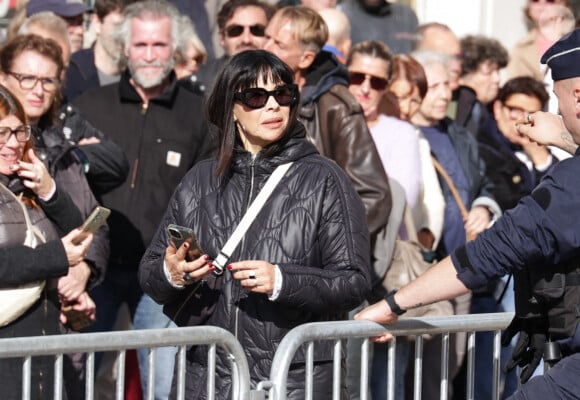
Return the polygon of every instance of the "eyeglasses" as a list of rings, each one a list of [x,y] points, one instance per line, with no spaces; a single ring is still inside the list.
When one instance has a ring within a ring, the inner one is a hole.
[[[54,92],[60,84],[60,80],[58,78],[40,77],[32,75],[28,75],[20,74],[13,72],[8,72],[9,75],[14,77],[19,83],[21,90],[32,90],[40,81],[42,89],[46,92]]]
[[[298,90],[297,85],[292,84],[279,87],[272,91],[268,91],[262,88],[248,88],[234,94],[234,99],[235,99],[241,102],[246,106],[252,109],[258,109],[264,107],[272,95],[280,106],[291,106],[297,101],[298,95]]]
[[[520,107],[516,106],[511,106],[507,104],[504,104],[504,106],[508,111],[510,119],[519,120],[523,119],[525,114],[536,112],[534,111],[528,111]]]
[[[17,142],[26,142],[30,139],[31,133],[31,129],[30,125],[22,125],[22,126],[12,129],[8,127],[0,127],[0,144],[6,144],[9,140],[11,135],[15,135]]]
[[[371,88],[375,90],[380,91],[384,90],[388,84],[388,82],[386,79],[368,74],[357,72],[350,72],[350,83],[354,85],[361,85],[367,79],[367,75],[370,79],[370,84]]]
[[[247,26],[249,28],[250,32],[253,36],[261,37],[265,37],[265,26],[261,24],[256,24],[251,26],[235,25],[231,25],[225,28],[225,32],[226,36],[230,38],[239,37],[244,31]]]

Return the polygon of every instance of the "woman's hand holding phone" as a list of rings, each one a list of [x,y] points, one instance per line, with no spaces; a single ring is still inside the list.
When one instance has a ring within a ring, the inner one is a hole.
[[[93,239],[93,234],[91,233],[83,232],[82,226],[73,230],[61,239],[66,253],[69,264],[72,267],[83,261]],[[82,240],[78,240],[82,234]]]
[[[208,262],[210,258],[207,254],[203,254],[199,257],[191,261],[187,261],[187,256],[190,249],[190,245],[188,242],[184,242],[179,248],[175,248],[172,243],[166,248],[165,261],[166,266],[171,276],[171,283],[178,285],[189,285],[202,279],[207,274],[214,270],[214,268],[212,264]]]

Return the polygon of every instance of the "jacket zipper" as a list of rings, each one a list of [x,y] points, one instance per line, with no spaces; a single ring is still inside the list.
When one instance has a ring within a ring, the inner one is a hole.
[[[135,188],[135,184],[137,176],[138,167],[139,163],[139,158],[138,158],[134,160],[133,166],[133,170],[131,175],[131,179],[130,188],[133,189]]]
[[[250,165],[250,189],[247,203],[246,208],[246,212],[251,204],[253,192],[254,182],[254,165],[257,156],[253,153]],[[239,315],[239,304],[236,304],[235,310],[234,335],[238,340]],[[240,248],[244,248],[245,239],[245,235],[242,239]],[[238,302],[239,300],[239,291],[242,290],[238,287]]]
[[[133,189],[135,188],[138,171],[139,163],[139,158],[135,158],[131,175],[130,188]],[[141,106],[141,115],[145,116],[147,114],[148,108],[148,103],[144,102],[143,102]],[[140,155],[140,149],[139,151],[138,155],[139,153]]]

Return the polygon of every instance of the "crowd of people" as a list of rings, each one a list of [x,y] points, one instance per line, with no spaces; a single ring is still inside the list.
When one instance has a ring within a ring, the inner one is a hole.
[[[176,327],[168,310],[195,287],[198,301],[210,311],[202,323],[230,330],[246,351],[253,385],[268,379],[275,348],[289,330],[303,323],[357,318],[391,324],[409,308],[450,299],[449,314],[515,311],[515,317],[504,338],[502,398],[580,398],[580,386],[572,384],[580,343],[577,250],[574,213],[576,160],[578,133],[580,37],[568,0],[528,0],[523,12],[530,32],[511,50],[487,35],[457,36],[447,24],[419,21],[413,9],[404,3],[373,0],[234,0],[202,1],[160,0],[95,0],[91,6],[80,0],[30,0],[21,2],[0,48],[0,172],[1,286],[5,291],[42,280],[41,294],[27,310],[0,326],[0,337],[111,331],[118,328],[120,311],[126,305],[133,330]],[[393,256],[395,240],[409,240],[402,209],[411,216],[424,260],[439,263],[402,290],[387,292],[382,282]],[[185,391],[187,400],[206,398],[207,350],[201,345],[187,351]],[[440,398],[441,336],[434,335],[424,344],[423,399]],[[153,378],[155,399],[175,398],[174,367],[176,348],[157,349]],[[475,396],[491,399],[492,334],[477,333]],[[466,336],[458,333],[450,339],[449,398],[464,399]],[[373,400],[387,399],[387,334],[374,339],[369,394]],[[333,348],[329,343],[314,350],[314,399],[332,398]],[[411,398],[413,368],[411,343],[402,338],[397,343],[395,399]],[[341,399],[357,399],[360,393],[358,346],[349,346],[342,370]],[[65,356],[66,399],[84,399],[84,354]],[[53,366],[47,357],[33,359],[31,397],[46,398],[53,392]],[[0,360],[0,381],[11,399],[21,396],[21,360]],[[287,399],[304,399],[305,353],[299,351],[289,372]],[[228,355],[217,349],[216,398],[232,398]],[[76,229],[99,203],[112,211],[107,223],[89,236]],[[165,230],[170,223],[193,229],[199,246],[194,257],[188,241],[176,248]],[[562,358],[544,377],[539,369],[544,343],[558,347]],[[149,355],[145,349],[136,352],[142,393],[148,393]],[[254,216],[250,213],[277,176],[279,182]],[[185,307],[182,316],[197,323],[196,310]],[[237,228],[249,217],[253,220],[241,237]],[[88,326],[80,329],[70,322],[81,315]],[[562,118],[548,113],[558,101]],[[95,368],[102,367],[102,354],[96,354]]]

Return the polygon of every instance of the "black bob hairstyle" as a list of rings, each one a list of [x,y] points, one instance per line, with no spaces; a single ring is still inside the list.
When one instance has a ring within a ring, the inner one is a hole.
[[[217,174],[218,176],[228,169],[231,163],[235,146],[241,143],[239,138],[236,124],[234,120],[233,109],[235,101],[234,94],[247,88],[258,87],[265,82],[272,82],[278,85],[288,85],[294,83],[293,72],[285,63],[272,53],[262,50],[249,50],[237,54],[228,61],[219,74],[206,104],[206,115],[209,123],[217,128],[219,144]],[[261,150],[261,157],[270,157],[279,152],[281,145],[287,141],[291,136],[297,123],[298,109],[300,103],[299,94],[296,100],[290,107],[289,121],[283,136],[279,141],[273,143]]]

